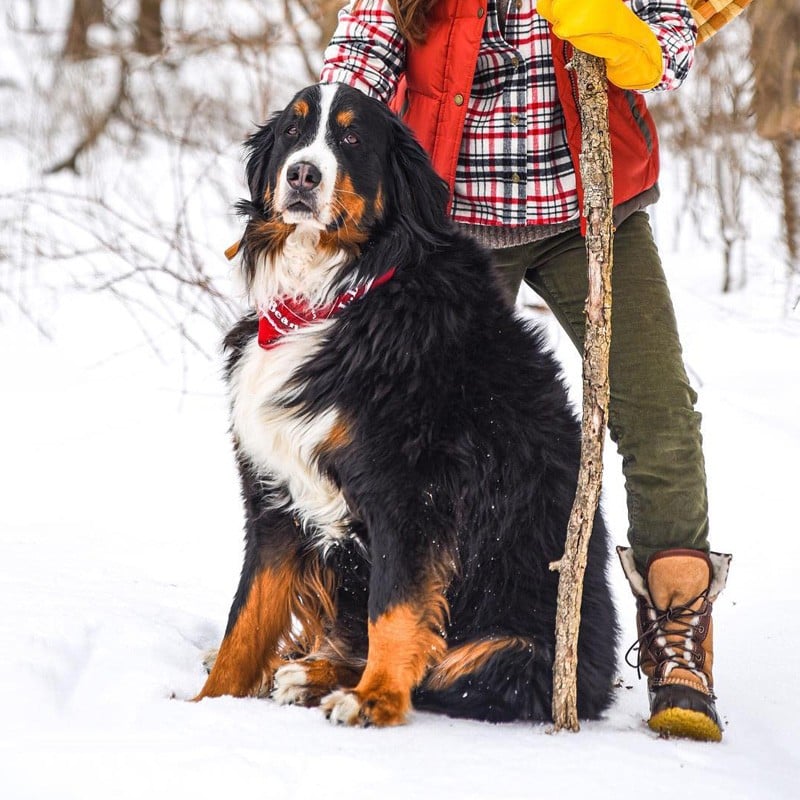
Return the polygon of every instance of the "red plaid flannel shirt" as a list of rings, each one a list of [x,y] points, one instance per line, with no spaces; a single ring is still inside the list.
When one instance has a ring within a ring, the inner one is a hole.
[[[536,13],[535,0],[488,0],[486,25],[475,72],[458,163],[452,209],[453,220],[464,224],[516,226],[563,223],[580,217],[575,175],[566,140],[564,119],[557,93],[547,21]],[[405,66],[405,42],[399,32],[388,0],[357,0],[340,11],[338,26],[326,52],[321,81],[345,83],[387,103],[392,96]],[[697,28],[684,0],[625,0],[635,13],[649,24],[659,40],[664,56],[664,75],[655,90],[675,89],[684,81],[692,62]],[[509,2],[504,35],[500,29],[496,3]]]

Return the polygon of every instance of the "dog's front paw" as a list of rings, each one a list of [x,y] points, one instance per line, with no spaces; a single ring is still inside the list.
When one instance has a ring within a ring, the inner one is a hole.
[[[321,708],[327,717],[332,723],[342,725],[363,726],[369,723],[360,714],[361,704],[358,698],[352,691],[342,690],[336,690],[321,700]]]
[[[410,704],[409,699],[402,692],[383,691],[379,693],[367,693],[363,698],[357,690],[337,690],[321,700],[321,707],[328,719],[335,724],[366,727],[372,725],[383,727],[403,724]]]
[[[307,705],[309,700],[309,686],[308,672],[304,665],[300,662],[295,661],[284,664],[275,672],[272,697],[278,703],[284,705]]]
[[[311,656],[283,663],[275,673],[272,698],[282,704],[312,707],[319,705],[321,699],[337,687],[356,685],[360,672],[359,666],[349,663],[333,662],[326,658],[318,656]]]

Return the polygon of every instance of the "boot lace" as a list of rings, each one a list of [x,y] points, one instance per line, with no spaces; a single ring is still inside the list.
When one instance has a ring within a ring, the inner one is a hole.
[[[683,654],[686,650],[672,637],[679,637],[684,641],[689,637],[694,644],[696,635],[705,633],[704,625],[691,621],[696,617],[701,617],[707,612],[708,588],[706,590],[684,604],[662,611],[648,604],[647,608],[648,612],[656,612],[655,618],[648,614],[648,619],[642,633],[625,653],[625,660],[628,665],[637,669],[637,676],[641,679],[641,665],[644,653],[651,650],[652,645],[658,637],[673,638],[674,644],[667,644],[655,651],[658,665],[671,662],[680,667],[696,673],[700,670],[689,667]],[[699,600],[703,601],[698,610],[692,608]],[[668,631],[665,627],[666,623],[673,623]]]

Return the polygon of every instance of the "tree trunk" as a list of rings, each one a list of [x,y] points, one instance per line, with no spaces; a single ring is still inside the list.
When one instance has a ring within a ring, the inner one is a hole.
[[[782,0],[760,0],[752,6],[748,15],[751,31],[750,57],[754,79],[753,106],[759,135],[767,139],[799,138],[800,134],[800,6],[797,2],[787,3]]]
[[[161,16],[161,0],[140,0],[139,16],[137,22],[137,36],[135,45],[136,51],[146,55],[157,55],[163,51],[163,34]]]
[[[800,274],[800,168],[797,164],[800,160],[800,144],[796,138],[786,137],[773,143],[777,151],[780,167],[781,192],[783,211],[783,229],[787,260],[787,313],[797,305],[797,298],[793,294],[796,280]]]
[[[63,57],[72,60],[83,60],[93,57],[93,52],[88,42],[88,30],[92,24],[104,22],[104,13],[103,0],[74,0],[66,40],[62,53]]]
[[[772,141],[778,159],[780,170],[783,234],[786,246],[787,278],[787,300],[790,307],[796,302],[790,295],[800,266],[800,170],[797,166],[800,135],[800,3],[786,3],[781,0],[761,0],[754,4],[748,16],[751,30],[750,60],[753,68],[754,88],[752,108],[756,118],[758,135]]]
[[[613,205],[612,165],[608,121],[607,80],[604,60],[576,51],[572,61],[578,80],[578,93],[582,125],[581,176],[584,188],[584,214],[587,219],[588,293],[586,304],[586,328],[583,355],[583,401],[581,463],[576,495],[569,521],[564,556],[549,567],[559,571],[553,697],[553,717],[556,731],[566,728],[573,731],[580,730],[577,712],[577,649],[583,583],[589,540],[598,503],[602,480],[602,454],[608,415],[608,361],[611,332],[611,278],[613,231],[612,215]]]
[[[319,22],[320,28],[320,43],[324,49],[332,37],[338,22],[338,14],[341,8],[342,4],[339,0],[318,0],[318,4],[320,18]]]

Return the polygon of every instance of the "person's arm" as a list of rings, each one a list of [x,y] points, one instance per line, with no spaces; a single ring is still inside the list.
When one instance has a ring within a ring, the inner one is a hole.
[[[622,88],[642,91],[653,89],[676,89],[687,75],[692,62],[697,30],[691,11],[683,0],[557,0],[537,0],[537,12],[552,24],[554,33],[585,52],[601,57],[606,61],[608,80]]]
[[[658,84],[653,87],[654,91],[672,90],[678,88],[686,78],[694,61],[694,53],[697,37],[697,25],[690,9],[684,0],[633,0],[630,4],[632,9],[653,31],[660,45],[663,59],[662,75]]]
[[[397,24],[389,3],[385,0],[352,0],[339,14],[338,25],[324,54],[324,65],[319,79],[324,83],[343,83],[360,90],[370,96],[387,103],[394,94],[405,67],[406,44],[398,29]]]

